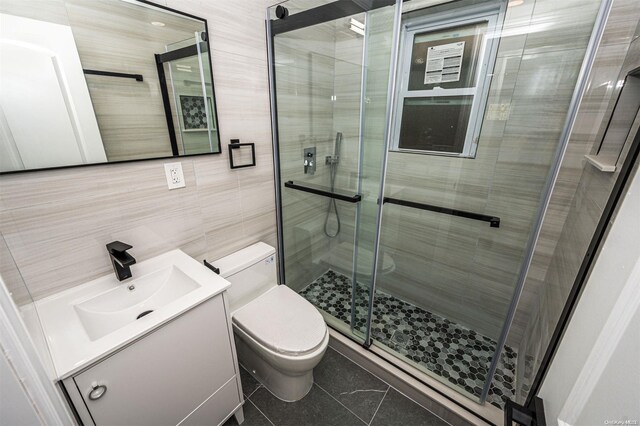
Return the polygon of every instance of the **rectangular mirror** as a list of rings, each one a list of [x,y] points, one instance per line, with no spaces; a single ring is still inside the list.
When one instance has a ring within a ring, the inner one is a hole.
[[[173,10],[136,0],[50,0],[35,5],[23,0],[2,0],[0,7],[0,172],[5,173],[62,167],[202,154],[221,153],[206,20]]]

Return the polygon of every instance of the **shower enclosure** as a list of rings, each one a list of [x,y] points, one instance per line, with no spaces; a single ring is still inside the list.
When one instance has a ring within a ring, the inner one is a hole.
[[[366,346],[383,349],[400,365],[410,365],[476,402],[503,407],[505,399],[514,399],[517,350],[507,340],[514,311],[563,146],[590,51],[590,37],[602,14],[600,0],[568,1],[561,7],[551,0],[471,1],[412,0],[371,2],[290,0],[267,10],[279,223],[280,281],[302,294],[321,311],[331,327]]]

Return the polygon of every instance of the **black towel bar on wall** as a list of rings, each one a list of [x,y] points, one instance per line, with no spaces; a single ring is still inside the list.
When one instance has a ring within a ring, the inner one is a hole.
[[[126,78],[134,79],[139,82],[143,81],[143,74],[134,74],[104,71],[87,69],[83,69],[84,74],[103,76],[111,77]]]
[[[383,203],[395,204],[408,207],[442,213],[481,221],[490,222],[490,227],[499,228],[500,226],[500,218],[495,216],[491,216],[470,212],[442,207],[409,201],[388,197],[384,197]]]

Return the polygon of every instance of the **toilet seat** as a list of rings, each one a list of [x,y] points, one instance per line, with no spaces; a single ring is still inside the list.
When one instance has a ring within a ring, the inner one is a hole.
[[[302,355],[310,353],[322,346],[328,332],[326,324],[320,313],[312,304],[285,285],[278,285],[232,314],[232,320],[235,325],[262,345],[275,352],[287,355]]]

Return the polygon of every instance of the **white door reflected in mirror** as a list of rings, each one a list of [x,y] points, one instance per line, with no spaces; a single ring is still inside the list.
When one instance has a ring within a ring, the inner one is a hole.
[[[107,160],[88,89],[85,83],[80,60],[70,27],[0,13],[0,27],[2,31],[0,46],[2,58],[0,62],[0,123],[2,139],[0,146],[1,171],[8,171],[44,168],[86,163],[106,162]]]

